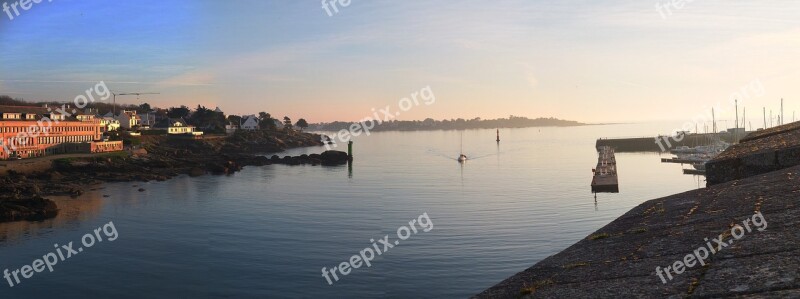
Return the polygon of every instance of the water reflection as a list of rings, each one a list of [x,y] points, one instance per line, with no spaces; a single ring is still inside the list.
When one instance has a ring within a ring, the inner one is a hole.
[[[54,218],[37,222],[21,221],[5,223],[0,223],[0,246],[7,246],[15,243],[21,239],[26,239],[48,233],[57,228],[72,227],[77,227],[84,222],[96,218],[101,213],[103,206],[103,199],[102,188],[95,188],[76,198],[72,198],[68,196],[49,196],[47,197],[55,202],[59,209],[58,215]]]

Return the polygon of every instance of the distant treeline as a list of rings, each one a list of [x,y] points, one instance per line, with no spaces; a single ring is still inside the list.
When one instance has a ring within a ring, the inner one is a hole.
[[[548,118],[542,118],[530,119],[526,117],[512,116],[508,118],[485,120],[478,118],[468,120],[462,119],[440,120],[436,120],[429,118],[422,121],[398,121],[394,120],[375,125],[371,131],[412,131],[435,130],[487,129],[500,128],[552,127],[555,126],[581,126],[586,124],[575,121],[557,119],[552,117]],[[323,131],[336,131],[349,129],[355,122],[334,122],[330,123],[325,123],[311,124],[308,130]],[[366,126],[370,126],[369,121]]]

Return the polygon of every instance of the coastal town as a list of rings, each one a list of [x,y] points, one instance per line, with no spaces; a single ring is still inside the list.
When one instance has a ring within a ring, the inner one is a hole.
[[[288,116],[281,122],[265,112],[252,115],[227,115],[218,108],[211,110],[199,105],[193,111],[185,106],[166,109],[150,108],[148,104],[121,106],[104,106],[108,112],[96,107],[91,107],[81,110],[66,104],[57,105],[50,103],[35,106],[16,101],[11,105],[1,105],[0,136],[0,222],[49,219],[57,216],[59,210],[55,203],[43,197],[55,195],[80,196],[86,189],[103,182],[146,181],[162,181],[181,175],[198,176],[206,174],[232,174],[249,165],[260,166],[274,164],[340,166],[352,161],[352,156],[344,152],[320,149],[321,153],[296,156],[279,156],[274,154],[291,148],[321,146],[323,135],[302,132],[308,125],[303,118],[293,124]]]
[[[263,130],[291,130],[294,126],[301,130],[309,126],[305,120],[301,119],[294,125],[288,116],[282,121],[272,118],[268,113],[262,112],[258,115],[227,115],[219,108],[210,110],[198,105],[197,109],[191,110],[184,106],[168,109],[152,108],[145,103],[138,106],[126,107],[135,109],[122,109],[117,113],[110,111],[103,113],[97,108],[76,109],[69,104],[58,106],[47,104],[40,106],[18,105],[0,105],[0,160],[18,160],[63,154],[90,154],[114,152],[132,149],[132,144],[138,143],[136,138],[144,135],[177,138],[202,139],[206,135],[216,138],[233,135],[238,130],[250,131]]]
[[[800,52],[800,1],[657,0],[653,1],[361,1],[341,0],[301,1],[101,1],[3,0],[0,9],[0,298],[122,298],[488,298],[800,298],[800,117],[799,61],[793,54]]]

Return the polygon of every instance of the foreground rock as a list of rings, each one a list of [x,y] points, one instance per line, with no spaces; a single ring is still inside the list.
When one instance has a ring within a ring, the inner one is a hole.
[[[473,298],[710,298],[736,296],[767,298],[800,298],[800,226],[800,166],[645,202],[596,232],[561,252],[548,258],[479,294]],[[753,216],[755,212],[761,212],[767,224],[764,231],[753,230],[709,258],[705,267],[696,265],[664,283],[656,274],[655,267],[667,267],[706,244],[705,239],[711,240],[723,234],[726,240],[730,240],[731,227]]]
[[[58,214],[58,209],[56,205],[53,201],[37,196],[32,196],[32,197],[9,199],[0,199],[0,222],[19,221],[23,220],[32,221],[39,221],[54,217]]]

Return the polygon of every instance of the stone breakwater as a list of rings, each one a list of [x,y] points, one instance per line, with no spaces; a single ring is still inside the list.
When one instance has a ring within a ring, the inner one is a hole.
[[[473,298],[712,298],[723,297],[800,298],[800,216],[800,122],[752,133],[706,165],[709,187],[645,202],[579,242],[523,271],[478,294]],[[689,268],[665,283],[655,270],[681,260],[716,236],[729,236],[732,228],[755,213],[761,213],[769,222],[769,228],[736,241],[710,257],[705,266]]]
[[[293,165],[310,165],[333,166],[346,164],[350,158],[345,152],[329,151],[318,154],[295,156],[280,156],[265,157],[263,153],[283,151],[290,148],[322,145],[320,135],[292,132],[257,132],[238,134],[227,138],[196,140],[158,136],[143,136],[141,148],[131,153],[124,152],[86,157],[54,158],[51,169],[32,173],[21,173],[10,171],[0,175],[0,222],[24,220],[40,220],[56,216],[58,210],[55,203],[43,197],[51,195],[80,196],[86,187],[108,182],[147,181],[163,181],[182,174],[193,176],[209,174],[231,174],[241,170],[244,166],[261,166],[274,164]]]
[[[708,185],[713,185],[795,166],[800,164],[800,121],[756,132],[747,135],[739,144],[734,145],[711,161],[706,164],[706,173]]]
[[[645,202],[579,242],[523,271],[478,294],[474,298],[709,298],[735,296],[749,296],[769,298],[800,298],[800,220],[800,166]],[[731,231],[731,226],[751,217],[756,211],[761,212],[770,225],[765,231],[749,234],[711,257],[704,267],[693,267],[664,284],[654,269],[683,259],[689,253],[706,244],[706,240]]]

